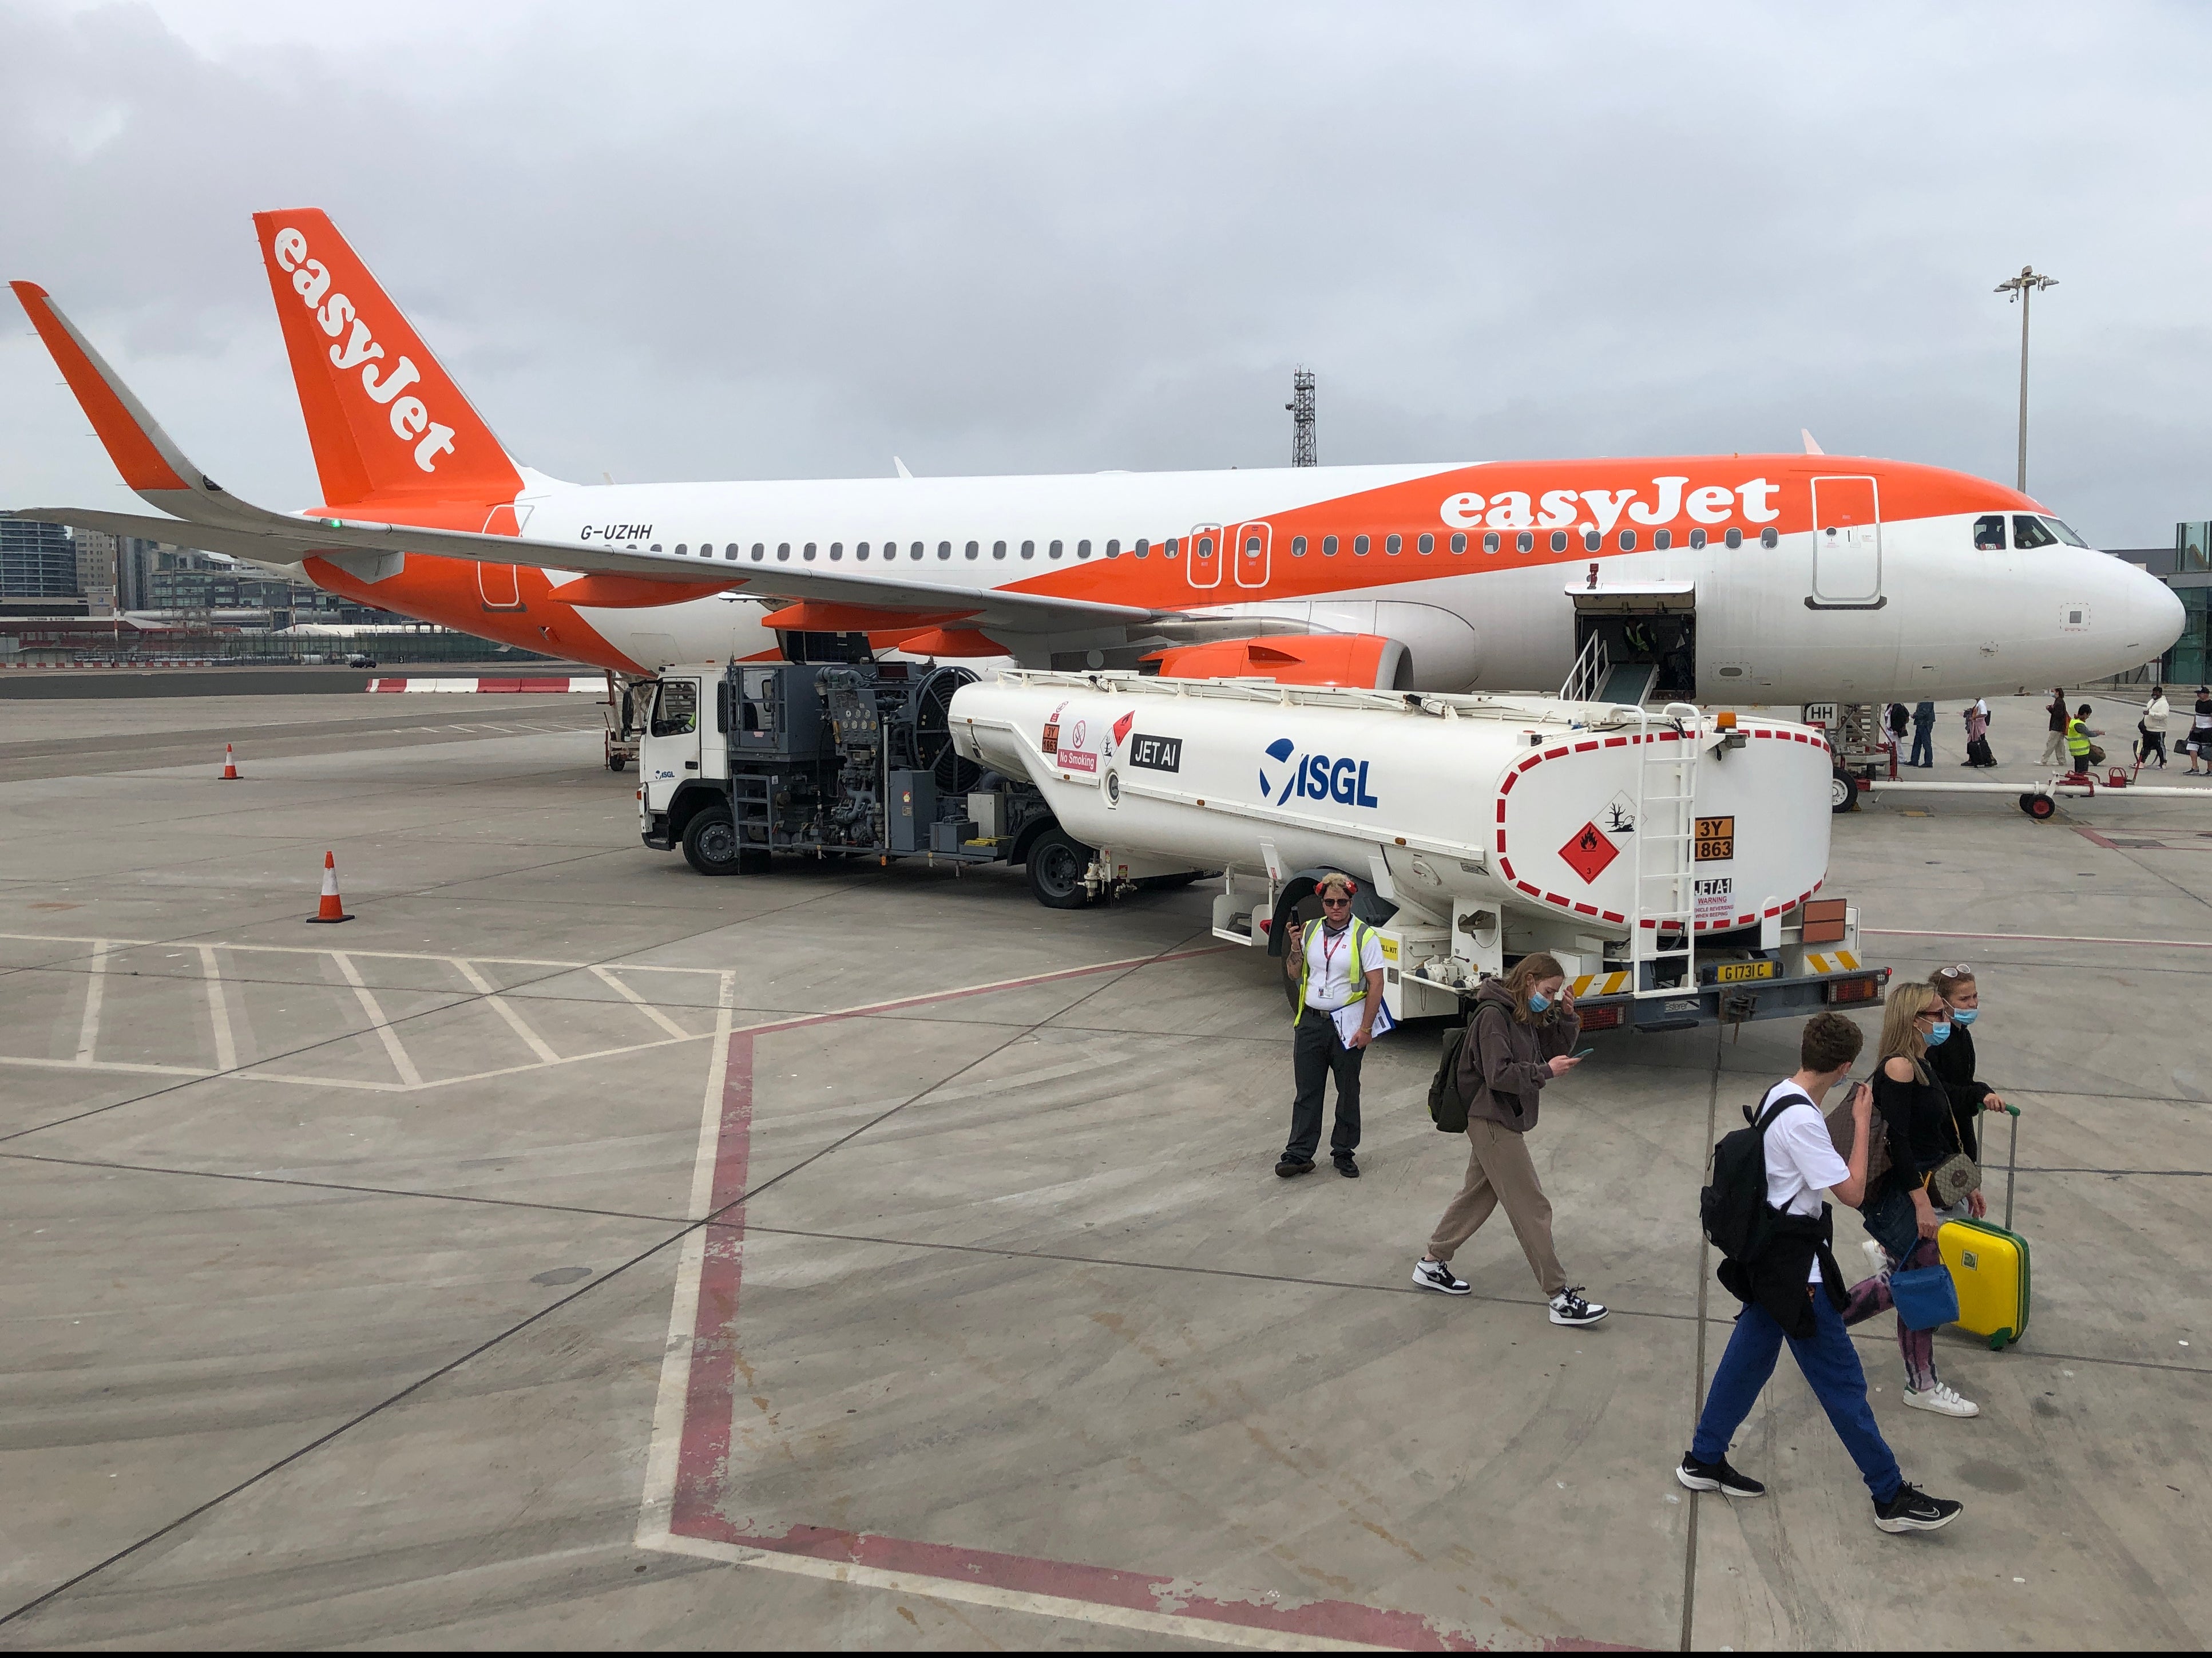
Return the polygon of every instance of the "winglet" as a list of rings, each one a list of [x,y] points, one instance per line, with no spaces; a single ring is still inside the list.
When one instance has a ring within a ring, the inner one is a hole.
[[[182,454],[131,392],[40,286],[24,280],[9,283],[127,485],[140,494],[207,490],[213,487]]]
[[[1821,455],[1825,453],[1807,429],[1801,429],[1801,436],[1804,447],[1804,453],[1808,455]]]

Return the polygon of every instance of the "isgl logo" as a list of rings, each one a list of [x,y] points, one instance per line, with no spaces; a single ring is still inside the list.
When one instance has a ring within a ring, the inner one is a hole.
[[[1259,783],[1263,797],[1279,806],[1293,796],[1370,808],[1379,806],[1379,800],[1368,790],[1369,761],[1320,753],[1299,754],[1293,739],[1282,738],[1267,746],[1267,757],[1279,765],[1289,763],[1288,774],[1279,773],[1279,788],[1265,766],[1259,771]]]

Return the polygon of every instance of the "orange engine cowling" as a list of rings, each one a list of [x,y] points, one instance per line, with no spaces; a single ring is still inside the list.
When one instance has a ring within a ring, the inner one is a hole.
[[[1410,658],[1405,646],[1396,640],[1373,634],[1273,635],[1176,647],[1152,654],[1144,660],[1158,661],[1161,677],[1203,679],[1264,678],[1284,684],[1401,690],[1410,679]]]

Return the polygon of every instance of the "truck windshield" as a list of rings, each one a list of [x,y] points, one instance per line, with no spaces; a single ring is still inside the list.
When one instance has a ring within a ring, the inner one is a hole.
[[[696,728],[698,690],[696,681],[685,679],[663,680],[659,684],[650,728],[654,738],[690,735]]]

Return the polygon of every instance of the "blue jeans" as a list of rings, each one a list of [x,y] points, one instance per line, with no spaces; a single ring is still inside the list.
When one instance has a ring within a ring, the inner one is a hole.
[[[1932,732],[1929,729],[1917,729],[1914,735],[1908,765],[1914,766],[1932,766]]]
[[[1864,1375],[1840,1314],[1820,1287],[1811,1286],[1815,1330],[1809,1338],[1788,1338],[1772,1316],[1755,1303],[1745,1305],[1712,1380],[1690,1451],[1700,1463],[1722,1460],[1735,1431],[1750,1412],[1775,1367],[1784,1339],[1878,1505],[1893,1499],[1901,1483],[1901,1471],[1876,1425],[1868,1399]]]

